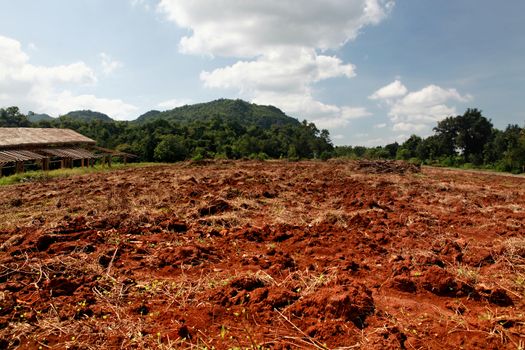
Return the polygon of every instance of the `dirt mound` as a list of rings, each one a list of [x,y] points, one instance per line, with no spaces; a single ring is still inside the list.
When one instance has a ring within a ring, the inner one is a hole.
[[[361,328],[365,327],[366,318],[374,312],[375,308],[372,293],[367,287],[359,283],[354,283],[350,285],[338,285],[331,287],[325,287],[318,290],[314,293],[303,298],[293,305],[290,310],[296,317],[304,318],[306,317],[317,320],[322,320],[339,319],[352,322],[356,327]]]
[[[430,266],[423,274],[419,280],[422,288],[435,294],[440,296],[457,297],[461,297],[468,296],[474,292],[474,287],[460,281],[457,281],[453,275],[444,269],[437,266]]]
[[[219,256],[212,248],[196,245],[188,246],[179,247],[165,251],[156,256],[155,260],[160,268],[168,266],[174,267],[176,268],[182,265],[189,265],[196,266],[208,262],[212,262],[217,260]]]
[[[391,173],[395,174],[416,173],[421,173],[421,167],[419,164],[415,164],[404,161],[392,160],[360,160],[356,161],[354,166],[356,170],[362,171],[367,173],[378,174],[387,174]]]
[[[200,216],[215,215],[229,210],[232,208],[230,204],[226,201],[222,199],[214,199],[199,209],[198,212]]]

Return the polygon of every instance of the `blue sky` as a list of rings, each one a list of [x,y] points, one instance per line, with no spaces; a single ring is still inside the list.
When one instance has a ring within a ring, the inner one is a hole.
[[[267,0],[263,2],[256,0],[45,0],[0,0],[0,106],[19,105],[23,111],[45,112],[55,116],[77,109],[92,109],[106,113],[116,119],[134,119],[150,109],[169,109],[182,104],[208,101],[218,98],[240,98],[258,103],[275,105],[293,117],[313,121],[321,128],[328,128],[336,144],[375,145],[404,140],[411,134],[429,135],[436,122],[450,115],[462,114],[467,107],[478,107],[500,129],[511,123],[525,126],[525,20],[525,0],[508,0],[501,2],[481,0],[436,1],[432,0]]]

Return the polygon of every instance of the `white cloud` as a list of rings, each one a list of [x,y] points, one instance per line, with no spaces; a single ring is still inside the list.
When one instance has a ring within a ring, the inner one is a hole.
[[[189,99],[171,99],[158,103],[157,107],[159,108],[166,109],[171,109],[182,106],[192,103],[193,102]]]
[[[123,67],[123,63],[119,61],[114,59],[109,55],[103,52],[99,54],[101,61],[102,71],[103,69],[104,74],[108,75],[112,73],[114,71],[122,67]]]
[[[117,120],[132,119],[137,110],[135,106],[126,103],[119,99],[112,99],[100,98],[90,94],[76,95],[67,90],[56,94],[53,94],[46,105],[46,109],[57,111],[57,114],[64,114],[64,112],[75,110],[83,110],[88,109],[102,112]]]
[[[462,95],[454,88],[447,89],[434,85],[429,85],[418,91],[406,93],[409,92],[400,81],[396,81],[376,91],[370,98],[385,100],[390,110],[388,114],[393,124],[393,131],[409,131],[418,132],[429,130],[436,122],[449,116],[457,114],[456,108],[448,104],[455,102],[469,102],[473,97],[469,95]]]
[[[332,107],[332,113],[327,113],[327,115],[321,117],[313,120],[316,125],[321,128],[325,128],[334,130],[338,128],[343,127],[349,124],[351,120],[358,119],[373,115],[363,107],[351,107],[345,106],[341,107],[329,105],[328,106]]]
[[[379,129],[384,128],[388,125],[385,123],[377,123],[379,124],[375,124],[374,127],[374,128]]]
[[[396,142],[401,143],[408,138],[406,135],[396,135],[384,137],[370,138],[369,134],[358,134],[352,139],[351,144],[356,145],[369,147],[382,146]]]
[[[70,90],[70,86],[91,86],[98,81],[94,71],[82,61],[65,65],[51,66],[42,66],[34,65],[29,62],[30,58],[22,49],[19,41],[0,35],[0,106],[7,106],[16,105],[25,110],[31,110],[56,115],[63,114],[74,109],[94,109],[108,114],[113,117],[120,118],[128,117],[130,113],[137,108],[120,100],[102,99],[92,95],[75,95]]]
[[[180,49],[185,53],[219,55],[233,57],[253,57],[277,48],[306,47],[324,49],[336,48],[355,38],[361,28],[367,25],[379,23],[387,14],[394,2],[381,0],[312,0],[308,1],[300,0],[262,0],[225,0],[221,1],[209,0],[161,0],[158,7],[168,18],[181,26],[192,30],[192,34],[181,39]]]
[[[397,98],[405,95],[408,91],[406,87],[398,80],[395,81],[379,89],[370,96],[369,95],[369,99],[375,100],[382,99],[388,99]]]
[[[343,64],[339,58],[333,56],[317,55],[314,49],[299,48],[292,50],[274,50],[266,53],[253,61],[240,61],[230,66],[217,69],[211,72],[201,72],[201,78],[207,87],[222,88],[236,88],[243,92],[276,91],[286,92],[293,91],[301,91],[306,92],[310,84],[326,79],[341,76],[351,77],[355,75],[353,64]]]
[[[355,67],[335,56],[323,53],[329,49],[338,49],[347,42],[354,39],[364,26],[376,24],[386,17],[395,2],[387,0],[333,0],[291,1],[269,0],[265,1],[251,0],[242,1],[234,0],[215,1],[211,0],[161,0],[158,9],[181,27],[190,29],[191,33],[180,40],[179,47],[183,53],[243,58],[232,65],[201,73],[200,77],[206,87],[215,88],[236,89],[241,96],[256,102],[275,105],[292,115],[313,120],[322,127],[336,127],[347,124],[350,119],[370,115],[365,111],[355,107],[329,105],[315,99],[312,87],[318,82],[326,79],[339,77],[352,78],[355,74]]]

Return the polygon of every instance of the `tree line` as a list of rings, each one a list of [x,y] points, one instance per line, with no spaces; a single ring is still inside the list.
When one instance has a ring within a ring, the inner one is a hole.
[[[259,117],[264,113],[259,110],[250,118],[231,117],[225,113],[208,113],[201,108],[216,108],[217,105],[202,105],[197,112],[206,114],[205,118],[164,118],[158,118],[158,112],[153,113],[155,117],[147,121],[137,122],[77,118],[67,115],[51,120],[44,120],[32,123],[15,107],[0,109],[0,127],[17,127],[70,128],[97,141],[98,145],[137,155],[141,161],[171,162],[192,159],[214,158],[235,159],[245,158],[258,159],[274,158],[301,159],[341,157],[380,159],[401,159],[431,165],[458,167],[478,167],[518,173],[525,172],[525,129],[517,125],[509,125],[503,130],[498,129],[477,109],[468,109],[464,114],[443,119],[433,128],[434,134],[425,138],[413,134],[401,144],[397,142],[378,147],[348,146],[333,147],[328,130],[320,130],[312,123],[298,121],[272,111],[271,119]],[[251,107],[243,101],[220,100],[213,102],[222,106],[233,107],[234,111]]]
[[[503,131],[495,128],[490,120],[483,116],[481,111],[475,108],[466,110],[464,114],[453,117],[451,116],[439,121],[433,129],[434,134],[425,138],[416,135],[412,135],[401,144],[396,142],[384,146],[372,147],[337,146],[332,155],[340,157],[383,159],[396,159],[407,160],[425,164],[454,167],[471,167],[486,168],[516,173],[525,172],[525,129],[517,125],[508,125]]]
[[[248,158],[255,159],[280,158],[296,159],[307,158],[329,158],[333,151],[333,146],[327,130],[319,130],[313,123],[301,122],[291,118],[293,122],[286,121],[269,125],[260,125],[254,122],[242,123],[238,119],[220,115],[215,115],[192,121],[178,122],[173,120],[157,119],[141,123],[125,121],[109,121],[97,119],[83,120],[66,115],[52,120],[44,120],[32,123],[20,111],[16,106],[0,110],[0,127],[20,127],[65,128],[74,130],[97,141],[99,146],[137,155],[141,161],[175,162],[190,159],[217,158],[232,159]]]

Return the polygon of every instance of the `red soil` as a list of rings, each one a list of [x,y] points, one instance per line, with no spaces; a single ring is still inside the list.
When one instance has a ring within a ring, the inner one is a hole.
[[[525,178],[427,168],[416,174],[369,174],[347,162],[220,162],[198,167],[190,164],[126,170],[0,188],[0,349],[68,348],[72,349],[281,348],[442,349],[519,349],[525,345]]]

